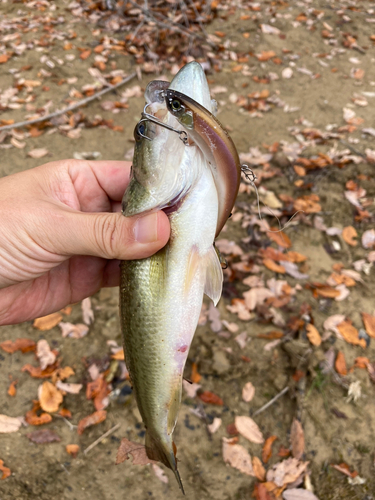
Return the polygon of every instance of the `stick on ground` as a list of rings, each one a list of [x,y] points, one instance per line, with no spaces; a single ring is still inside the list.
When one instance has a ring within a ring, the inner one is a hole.
[[[110,429],[95,441],[85,449],[83,453],[86,455],[88,452],[101,442],[109,435],[119,428],[121,424],[118,423],[113,427]]]
[[[269,407],[275,402],[283,395],[287,392],[288,392],[289,388],[287,385],[286,387],[273,398],[267,403],[256,411],[253,415],[254,416],[258,415]]]
[[[4,126],[0,127],[0,132],[6,130],[14,129],[41,122],[46,121],[50,119],[61,115],[69,111],[71,111],[83,106],[92,101],[111,91],[116,89],[122,85],[128,82],[138,75],[135,74],[137,73],[133,73],[128,76],[115,85],[106,87],[97,93],[91,96],[81,100],[59,111],[43,116],[37,118],[32,120],[28,120]]]

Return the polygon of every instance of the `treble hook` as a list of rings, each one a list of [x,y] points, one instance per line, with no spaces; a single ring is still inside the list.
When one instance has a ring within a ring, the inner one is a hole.
[[[255,190],[257,198],[258,212],[260,220],[262,220],[262,218],[260,208],[259,196],[257,188],[255,184],[255,180],[258,179],[252,170],[247,164],[243,164],[242,166],[241,164],[241,171],[252,186]]]
[[[155,124],[165,128],[178,134],[180,138],[186,147],[188,144],[188,136],[186,132],[184,131],[178,130],[167,124],[166,124],[158,119],[154,116],[146,112],[146,108],[150,105],[147,102],[146,104],[143,111],[141,115],[143,117],[142,118],[138,124],[138,125],[142,122],[146,121],[150,121]],[[152,139],[147,136],[139,131],[139,129],[138,128],[138,132],[141,137],[146,138],[146,139],[151,141]]]

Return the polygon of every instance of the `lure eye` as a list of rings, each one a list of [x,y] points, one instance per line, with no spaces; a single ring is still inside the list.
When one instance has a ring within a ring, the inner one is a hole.
[[[146,128],[145,124],[141,122],[136,127],[134,132],[134,136],[136,141],[141,141],[143,137],[145,137]]]
[[[174,111],[179,111],[182,107],[180,101],[176,99],[173,99],[171,102],[171,106]]]
[[[145,126],[142,122],[140,125],[139,123],[138,130],[138,134],[142,136],[145,134]]]

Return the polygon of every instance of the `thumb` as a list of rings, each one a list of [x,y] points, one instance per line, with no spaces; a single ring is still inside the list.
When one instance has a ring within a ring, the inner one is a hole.
[[[68,225],[68,234],[64,231],[64,239],[61,243],[61,253],[72,255],[91,255],[109,259],[129,260],[146,258],[154,254],[167,243],[170,235],[170,227],[168,218],[164,212],[160,211],[141,216],[126,217],[119,213],[94,213],[74,212],[70,214]]]

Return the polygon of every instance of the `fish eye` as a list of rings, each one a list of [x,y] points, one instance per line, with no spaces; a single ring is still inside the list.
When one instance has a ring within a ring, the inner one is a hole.
[[[181,108],[182,107],[180,101],[176,99],[173,99],[171,102],[171,106],[174,111],[179,111]]]

